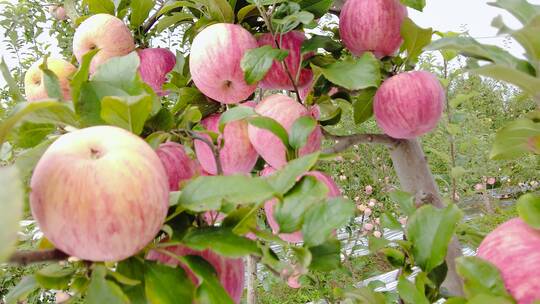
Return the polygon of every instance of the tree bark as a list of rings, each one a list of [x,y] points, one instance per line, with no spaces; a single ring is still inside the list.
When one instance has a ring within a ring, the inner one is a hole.
[[[246,261],[247,267],[246,265],[248,278],[247,281],[247,304],[256,304],[257,302],[257,295],[256,291],[257,281],[257,262],[255,258],[251,256],[247,256]]]
[[[442,208],[446,207],[441,198],[438,187],[434,179],[421,146],[416,138],[411,140],[403,140],[396,146],[390,149],[392,161],[403,190],[415,195],[417,206],[427,203],[431,203],[438,208]],[[452,295],[463,295],[462,282],[456,271],[455,259],[462,255],[461,247],[456,237],[453,237],[448,249],[446,260],[448,267],[448,272],[447,277],[442,286],[447,289]]]

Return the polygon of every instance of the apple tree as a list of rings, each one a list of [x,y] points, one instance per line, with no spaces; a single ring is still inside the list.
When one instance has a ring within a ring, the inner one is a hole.
[[[446,83],[429,72],[417,70],[417,62],[424,51],[439,52],[446,63],[460,54],[469,57],[469,72],[510,82],[538,99],[540,87],[537,75],[540,42],[536,37],[540,8],[525,1],[498,0],[492,4],[513,13],[523,24],[523,29],[509,29],[499,17],[494,22],[502,34],[510,35],[525,47],[527,60],[518,59],[499,47],[483,45],[468,36],[420,28],[408,17],[407,9],[423,10],[426,1],[400,0],[295,1],[273,0],[188,0],[184,1],[142,0],[67,0],[49,5],[49,14],[65,27],[70,46],[64,59],[45,55],[17,77],[12,77],[5,62],[0,62],[0,69],[9,87],[11,109],[0,124],[0,144],[10,143],[17,155],[1,169],[0,262],[23,264],[51,262],[25,278],[4,298],[6,303],[17,303],[37,289],[63,291],[71,300],[92,303],[239,303],[243,295],[246,269],[242,258],[247,257],[250,274],[257,262],[295,288],[310,280],[310,271],[328,271],[341,266],[341,245],[336,233],[361,211],[341,193],[333,178],[319,168],[322,161],[335,158],[357,143],[387,146],[402,189],[389,194],[409,219],[405,226],[389,213],[381,217],[381,228],[404,231],[404,239],[392,242],[378,236],[369,238],[369,250],[383,253],[391,264],[400,270],[396,292],[375,292],[377,286],[344,286],[336,291],[336,299],[345,303],[431,303],[443,299],[451,303],[532,303],[540,298],[540,199],[534,193],[519,199],[520,218],[505,223],[488,236],[479,247],[478,257],[463,257],[454,231],[463,214],[453,202],[444,200],[431,173],[419,138],[435,129],[447,104]],[[491,157],[505,158],[540,152],[540,116],[537,110],[509,124],[498,133]],[[43,236],[36,250],[15,250],[20,219],[33,218]],[[382,132],[374,134],[334,135],[329,129],[350,116],[358,126],[373,118]],[[151,46],[164,40],[176,51]],[[248,288],[247,303],[255,303],[253,287]],[[285,254],[276,254],[274,245],[280,246]]]

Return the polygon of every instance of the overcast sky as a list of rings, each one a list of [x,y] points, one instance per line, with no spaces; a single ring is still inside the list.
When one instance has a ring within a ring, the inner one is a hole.
[[[513,43],[510,39],[500,38],[495,38],[496,30],[490,25],[493,18],[498,15],[502,15],[506,24],[512,28],[516,28],[520,25],[516,19],[502,10],[488,5],[487,3],[494,1],[482,0],[427,0],[427,5],[423,12],[418,12],[409,8],[409,16],[418,24],[423,27],[432,27],[436,30],[445,31],[463,31],[467,30],[473,37],[477,38],[483,43],[495,44],[508,49],[517,56],[521,56],[523,52],[519,45]],[[12,57],[0,46],[0,56],[6,57],[6,60],[11,68],[15,63]],[[540,4],[540,0],[529,0],[530,3]],[[0,77],[0,85],[4,85],[4,80]],[[11,3],[16,1],[10,0]],[[0,35],[3,36],[3,31]]]

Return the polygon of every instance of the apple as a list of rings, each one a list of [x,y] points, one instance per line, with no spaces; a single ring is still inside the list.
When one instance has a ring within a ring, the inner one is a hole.
[[[224,257],[208,249],[203,251],[194,250],[182,245],[173,246],[167,247],[166,250],[178,256],[195,255],[203,258],[213,266],[217,273],[219,280],[229,295],[235,303],[240,303],[244,288],[244,277],[245,273],[243,260],[240,258],[236,258],[236,259]],[[180,264],[178,260],[168,255],[155,251],[150,251],[147,257],[148,260],[153,260],[173,266],[180,265],[186,272],[188,276],[196,285],[199,283],[197,278],[193,273],[186,265]]]
[[[307,86],[312,82],[313,74],[311,70],[304,68],[299,72],[302,62],[313,55],[313,53],[309,53],[302,56],[301,51],[301,47],[306,37],[304,33],[300,31],[292,31],[280,36],[278,33],[275,37],[270,33],[262,34],[258,39],[259,46],[269,45],[277,49],[276,39],[277,40],[281,49],[289,51],[289,53],[284,62],[287,66],[293,78],[296,82],[298,88],[303,88]],[[286,71],[282,62],[274,61],[271,68],[259,84],[260,87],[266,89],[274,89],[295,90]]]
[[[51,5],[49,8],[49,12],[55,19],[60,20],[67,20],[67,14],[65,8],[62,6],[55,5]]]
[[[128,54],[135,50],[134,39],[130,30],[121,20],[114,16],[107,14],[96,14],[83,21],[76,29],[73,39],[73,52],[79,63],[81,63],[83,55],[94,49],[99,49],[98,53],[93,58],[90,67],[90,73],[94,73],[98,66],[113,57],[123,56]]]
[[[43,73],[39,66],[43,63],[43,59],[40,59],[31,66],[26,73],[24,79],[24,84],[26,97],[28,101],[34,101],[49,98],[48,94],[44,84]],[[77,70],[75,66],[61,58],[47,58],[47,68],[53,72],[58,78],[60,87],[62,91],[64,101],[71,100],[71,92],[70,88],[69,77]]]
[[[273,215],[275,206],[278,202],[275,198],[266,202],[264,206],[267,221],[274,234],[278,234],[279,237],[283,240],[292,243],[297,243],[303,240],[302,232],[298,231],[291,233],[279,233],[279,226]],[[340,197],[341,193],[340,189],[332,179],[332,178],[323,173],[319,171],[312,171],[305,174],[306,175],[313,176],[319,181],[326,185],[328,189],[328,198]],[[267,167],[260,172],[261,176],[267,176],[272,174],[276,170],[270,167]]]
[[[516,299],[518,304],[530,304],[540,299],[540,280],[537,279],[540,275],[540,230],[536,230],[527,225],[524,221],[519,218],[515,218],[504,223],[488,234],[479,246],[477,256],[490,262],[496,266],[500,271],[506,288],[512,296]]]
[[[276,94],[265,98],[255,107],[255,111],[262,116],[272,118],[282,125],[289,133],[295,121],[302,116],[308,116],[311,114],[308,109],[288,96]],[[249,138],[254,148],[269,165],[277,169],[281,168],[287,163],[285,147],[279,138],[269,131],[249,125],[248,130]],[[320,127],[318,125],[315,130],[310,134],[306,145],[299,150],[300,156],[315,152],[320,149],[322,135]]]
[[[218,143],[223,141],[223,145],[219,147],[219,156],[224,175],[250,173],[257,162],[258,156],[257,152],[250,142],[248,135],[248,125],[246,121],[241,120],[230,122],[226,124],[222,135],[219,131],[219,124],[220,114],[214,114],[202,120],[201,124],[209,131],[219,134]],[[204,142],[200,140],[194,140],[194,146],[197,158],[203,169],[212,175],[218,174],[214,155],[211,148]],[[207,134],[199,133],[198,135],[212,142],[211,137]]]
[[[258,47],[256,39],[245,29],[241,25],[220,23],[207,27],[196,36],[192,44],[189,63],[193,81],[199,90],[205,95],[219,102],[227,104],[238,103],[246,99],[255,92],[257,84],[249,85],[244,81],[244,74],[240,66],[240,62],[247,51]]]
[[[176,191],[180,190],[185,182],[200,174],[200,168],[197,162],[189,157],[185,151],[184,146],[175,142],[167,142],[160,145],[156,152],[157,155],[160,159],[164,167],[168,177],[169,189],[171,191]]]
[[[162,48],[149,48],[138,50],[138,54],[140,59],[139,72],[143,81],[152,87],[152,88],[159,96],[163,96],[167,94],[162,88],[167,79],[166,80],[166,75],[174,69],[176,62],[176,57],[170,50]]]
[[[394,55],[399,48],[403,41],[401,34],[401,27],[403,22],[407,16],[407,11],[405,6],[401,4],[399,0],[347,0],[340,13],[339,27],[340,35],[344,44],[354,55],[359,56],[366,52],[373,52],[376,57],[380,58]]]
[[[383,83],[376,93],[374,100],[374,112],[377,123],[382,130],[391,137],[403,139],[408,139],[421,136],[433,130],[437,125],[441,117],[446,99],[444,90],[436,76],[428,72],[422,71],[413,71],[399,74],[390,78]]]
[[[32,213],[45,237],[53,243],[55,247],[72,256],[89,261],[117,261],[130,257],[142,249],[156,236],[165,220],[169,203],[169,193],[167,175],[160,160],[154,151],[144,140],[125,130],[110,126],[97,126],[78,130],[62,135],[46,151],[38,162],[31,179],[30,205]]]

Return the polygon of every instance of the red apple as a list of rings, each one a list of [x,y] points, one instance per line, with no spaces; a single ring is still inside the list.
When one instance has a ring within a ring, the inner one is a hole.
[[[241,258],[236,259],[224,257],[210,250],[199,251],[191,249],[182,245],[178,245],[165,248],[170,252],[180,256],[193,255],[199,256],[203,258],[213,266],[217,273],[219,280],[229,295],[235,303],[240,303],[244,287],[244,264]],[[155,260],[165,264],[175,266],[180,265],[186,272],[194,284],[198,284],[198,280],[191,270],[187,266],[180,264],[178,260],[165,254],[154,251],[150,251],[147,257],[150,260]]]
[[[219,134],[218,143],[223,142],[223,145],[219,149],[219,156],[224,175],[228,175],[246,173],[250,173],[257,162],[258,154],[250,142],[248,135],[248,125],[246,121],[241,120],[231,122],[225,125],[223,134],[220,134],[218,126],[221,114],[214,114],[201,121],[206,130]],[[217,169],[214,155],[211,148],[204,142],[200,140],[194,140],[194,146],[197,157],[203,169],[212,175],[217,175]],[[212,141],[209,135],[201,133],[198,135]]]
[[[219,102],[229,104],[234,103],[238,103],[246,99],[255,92],[257,85],[248,85],[244,79],[244,74],[240,66],[240,63],[245,53],[250,49],[257,48],[257,42],[253,36],[245,29],[240,25],[220,23],[212,25],[206,28],[197,35],[192,44],[189,63],[191,75],[194,82],[198,89],[205,95]]]
[[[477,256],[490,262],[496,266],[500,271],[506,288],[519,304],[530,304],[540,299],[540,254],[540,231],[529,227],[524,221],[519,218],[515,218],[501,225],[489,234],[486,237],[479,246]]]
[[[182,188],[182,185],[187,181],[199,174],[200,170],[199,165],[187,155],[184,148],[181,144],[173,142],[168,142],[160,145],[156,152],[164,167],[168,177],[170,191],[177,191]]]
[[[262,116],[266,116],[275,120],[279,123],[289,132],[297,119],[303,116],[308,116],[311,114],[309,110],[299,103],[287,96],[283,95],[271,95],[263,100],[255,107],[255,111]],[[254,148],[269,165],[277,169],[279,169],[287,163],[285,147],[279,138],[269,131],[249,125],[248,130],[249,138]],[[320,127],[318,125],[315,130],[311,133],[305,146],[301,148],[299,152],[300,156],[315,152],[320,149],[322,135]]]
[[[374,103],[374,109],[375,117],[380,128],[387,134],[395,138],[408,139],[421,136],[433,130],[437,125],[441,117],[445,101],[445,92],[439,81],[433,74],[423,71],[415,71],[399,74],[390,78],[383,83],[376,93]]]
[[[148,48],[146,49],[138,50],[138,53],[140,60],[139,72],[143,81],[152,87],[152,88],[159,96],[163,96],[167,94],[162,88],[164,83],[166,82],[166,75],[173,70],[176,63],[176,57],[170,50],[162,48]]]
[[[134,39],[128,27],[121,20],[114,16],[106,14],[95,14],[83,21],[76,29],[73,39],[73,53],[80,64],[82,61],[82,57],[91,50],[100,49],[93,58],[90,67],[90,72],[93,73],[97,68],[100,65],[113,57],[125,56],[135,50]]]
[[[49,8],[49,12],[55,19],[60,20],[66,20],[67,18],[67,14],[65,8],[62,6],[55,5],[51,5]]]
[[[392,56],[400,47],[403,40],[401,36],[401,26],[407,15],[407,11],[405,6],[401,4],[399,0],[347,0],[340,13],[339,30],[344,44],[354,55],[359,56],[366,52],[372,52],[379,58],[387,56]]]
[[[258,42],[259,46],[269,45],[277,49],[276,39],[281,49],[289,51],[289,53],[284,62],[287,66],[293,78],[296,82],[298,88],[302,88],[306,86],[312,81],[313,75],[312,70],[304,68],[300,70],[302,62],[313,55],[312,53],[306,54],[302,57],[301,50],[301,46],[305,39],[304,33],[300,31],[292,31],[281,36],[277,33],[275,37],[269,33],[264,34],[258,38]],[[294,88],[286,71],[282,62],[274,61],[270,69],[264,78],[259,84],[260,87],[266,89],[276,89],[293,90]]]
[[[61,136],[48,148],[39,161],[31,179],[30,205],[32,213],[44,235],[59,249],[68,254],[85,260],[96,261],[118,261],[134,255],[149,243],[159,231],[167,214],[169,193],[167,175],[160,160],[154,151],[144,140],[125,130],[110,126],[97,126],[71,132]]]
[[[278,235],[282,240],[293,243],[297,243],[303,240],[302,232],[298,231],[291,233],[279,233],[279,226],[273,215],[275,206],[278,202],[275,198],[266,202],[264,206],[266,217],[269,224],[274,234],[278,234]],[[332,178],[321,172],[317,171],[306,172],[305,176],[306,175],[313,176],[319,181],[326,185],[328,189],[328,197],[331,198],[337,197],[341,195],[339,188],[332,179]],[[261,171],[261,176],[267,176],[275,172],[275,169],[268,167]]]

